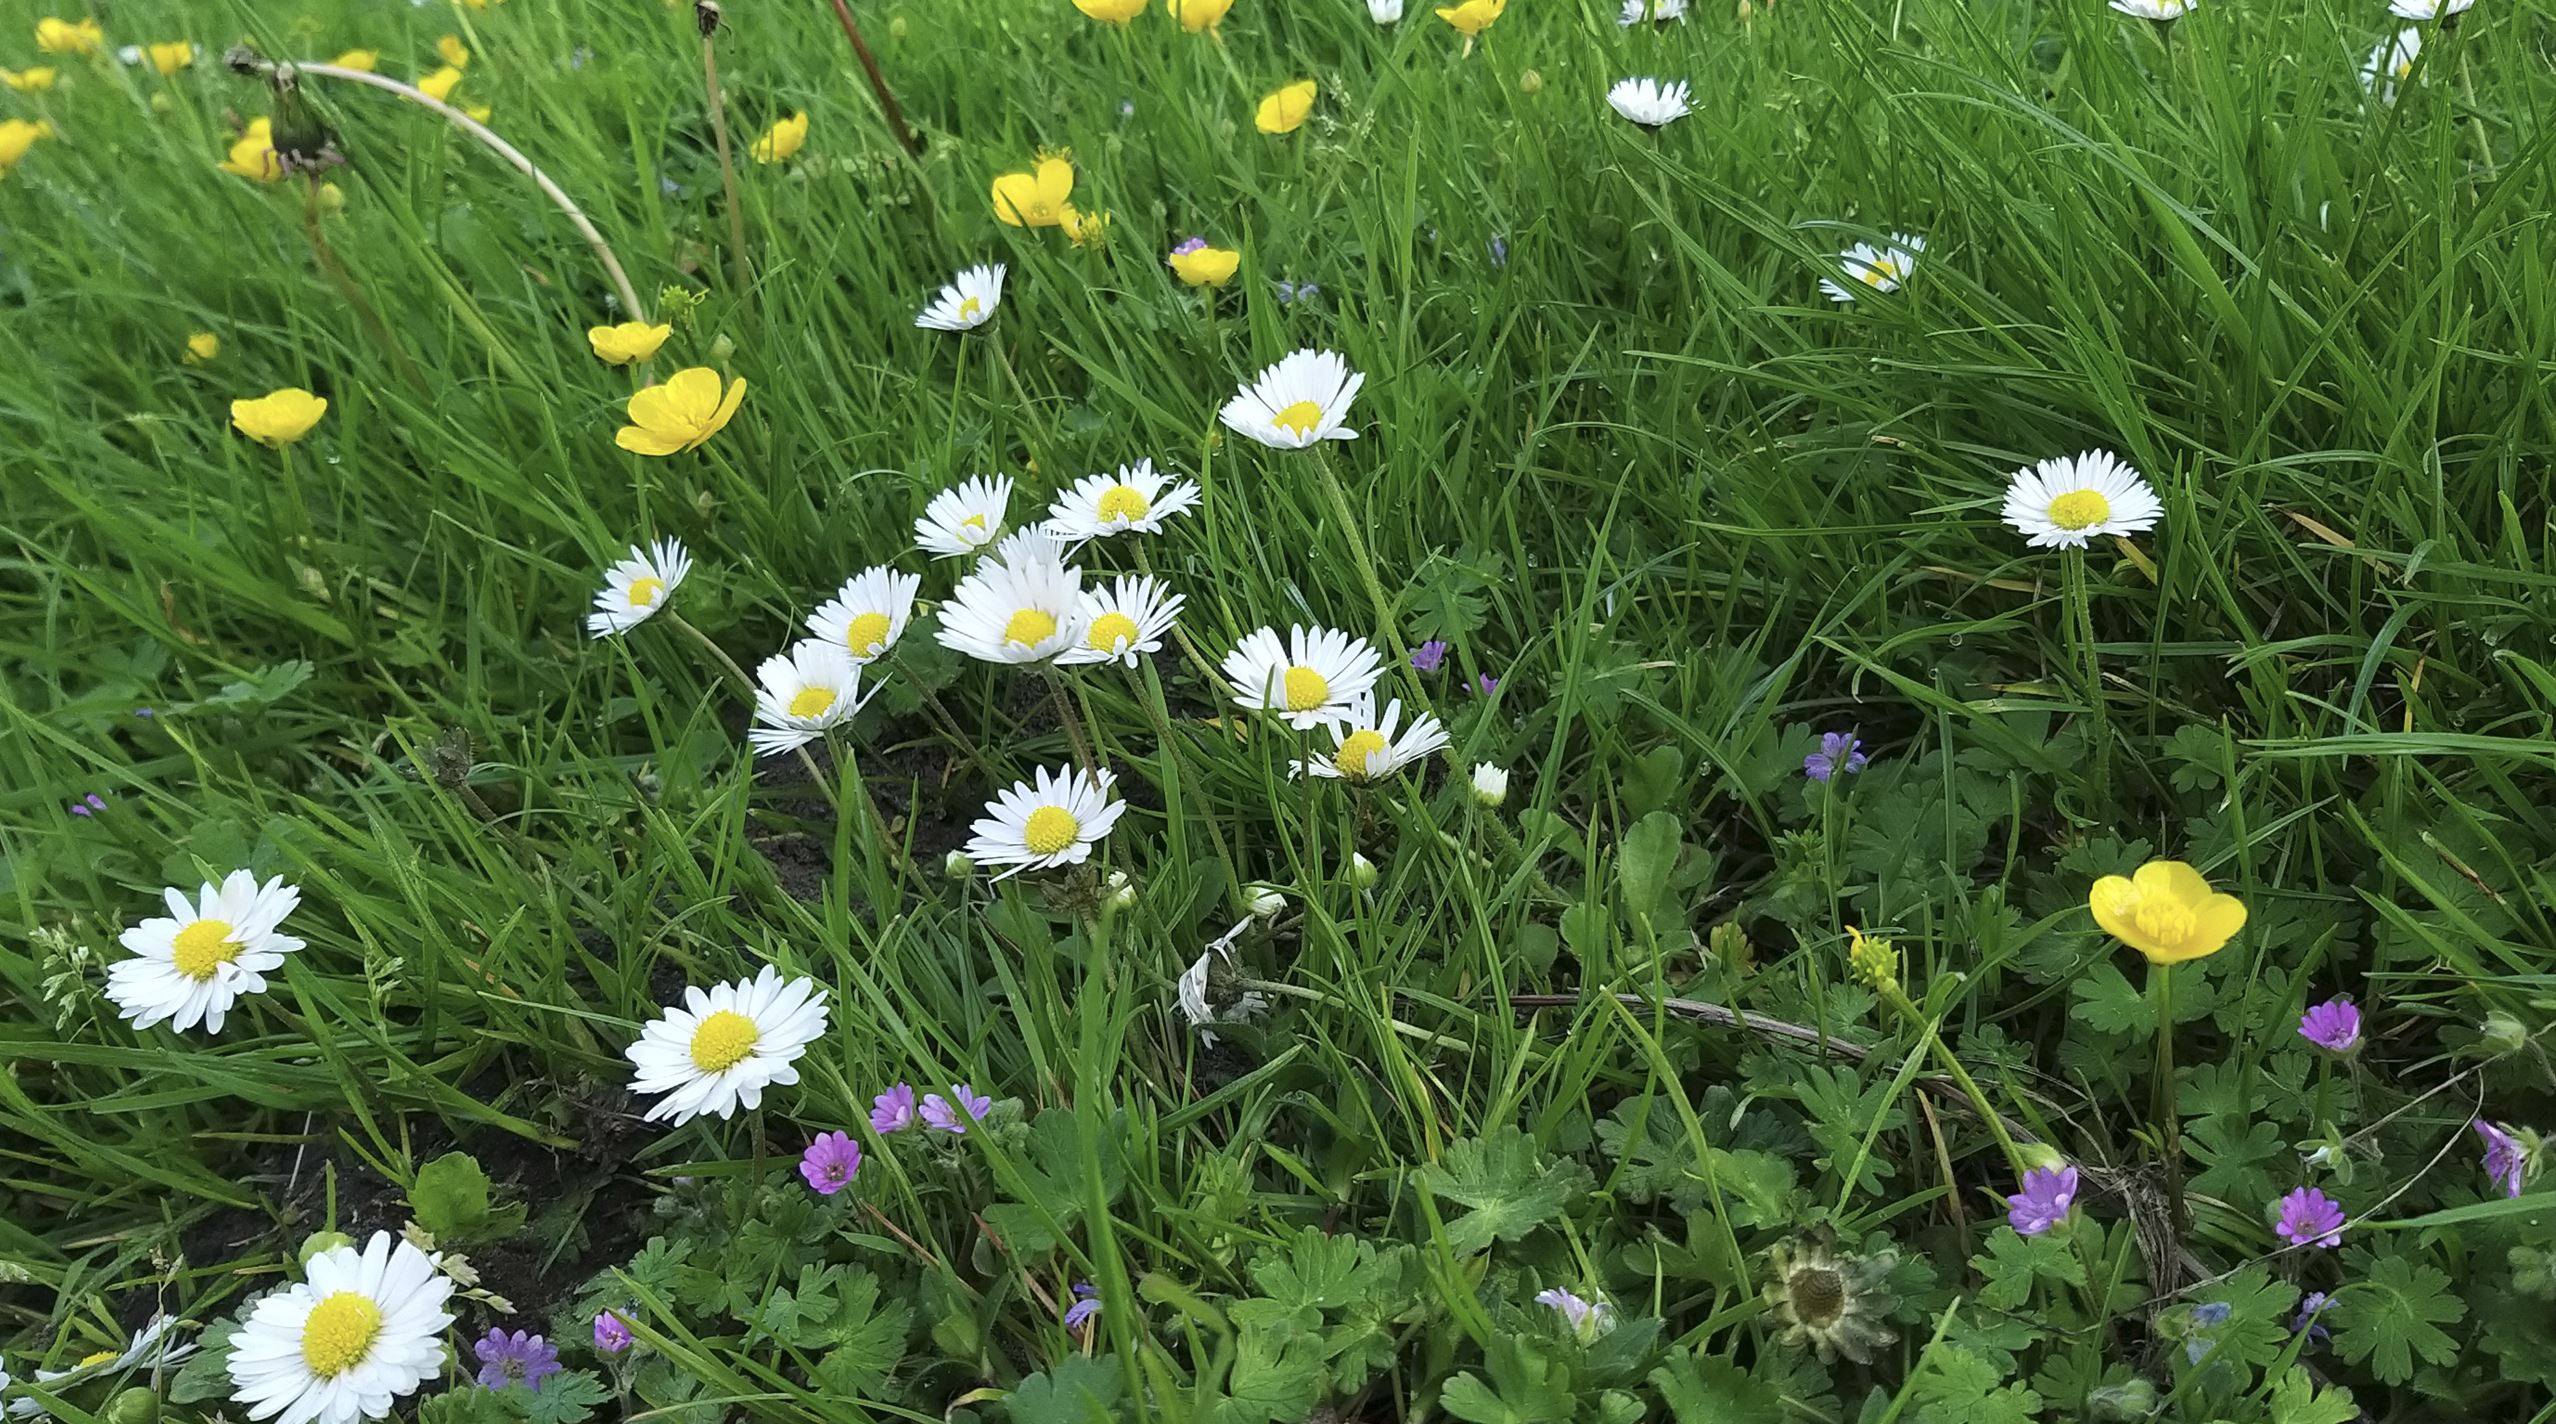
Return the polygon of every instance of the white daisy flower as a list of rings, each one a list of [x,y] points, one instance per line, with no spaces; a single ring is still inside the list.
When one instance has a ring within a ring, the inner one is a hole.
[[[1068,552],[1064,538],[1042,523],[1022,527],[1003,537],[990,556],[990,562],[1018,568],[1039,565],[1064,566]]]
[[[663,1095],[645,1114],[647,1121],[666,1117],[677,1126],[707,1113],[727,1120],[740,1108],[758,1109],[765,1088],[799,1082],[794,1063],[827,1028],[826,992],[807,977],[784,978],[769,963],[752,979],[721,983],[706,991],[687,986],[682,1006],[669,1006],[624,1053],[635,1068],[633,1091]]]
[[[970,267],[959,272],[950,283],[941,288],[936,298],[915,318],[916,327],[957,333],[973,329],[990,320],[1001,301],[1005,267],[1000,263]]]
[[[202,1024],[206,1032],[218,1034],[233,1003],[242,995],[265,992],[265,973],[280,968],[286,955],[303,949],[303,940],[277,931],[281,923],[298,905],[299,891],[278,877],[261,886],[251,872],[239,869],[217,886],[205,882],[193,904],[174,886],[163,891],[170,916],[149,918],[122,933],[119,942],[136,956],[109,966],[106,994],[138,1031],[167,1020],[180,1033]]]
[[[192,1341],[161,1343],[164,1337],[177,1323],[174,1318],[158,1314],[136,1333],[123,1351],[101,1350],[89,1354],[64,1370],[34,1370],[33,1380],[48,1387],[67,1388],[93,1377],[126,1372],[145,1365],[155,1371],[193,1356],[198,1344]],[[38,1419],[53,1417],[32,1398],[12,1401],[4,1411],[9,1418]],[[0,1370],[0,1389],[7,1388],[8,1376]]]
[[[1078,643],[1057,656],[1063,666],[1115,662],[1133,669],[1139,656],[1158,652],[1185,599],[1156,577],[1121,577],[1110,588],[1082,593],[1078,617],[1082,628]]]
[[[2472,7],[2474,0],[2391,0],[2390,13],[2401,18],[2419,20],[2433,20],[2461,14]]]
[[[1850,303],[1857,299],[1858,289],[1885,294],[1898,291],[1912,273],[1919,254],[1927,249],[1924,237],[1893,232],[1890,246],[1882,249],[1860,241],[1839,255],[1840,261],[1853,286],[1822,277],[1818,287],[1835,303]]]
[[[1087,775],[1066,767],[1052,771],[1042,768],[1034,771],[1034,782],[1017,783],[987,804],[986,816],[974,822],[967,853],[977,864],[1008,867],[994,878],[999,880],[1028,869],[1044,869],[1086,861],[1094,844],[1109,833],[1124,810],[1125,802],[1109,799],[1115,774],[1105,769]]]
[[[2161,502],[2141,475],[2111,452],[2091,451],[2077,456],[2048,459],[2013,474],[2003,508],[2003,521],[2027,537],[2028,547],[2083,548],[2095,537],[2136,533],[2152,528],[2162,516]]]
[[[1497,808],[1505,802],[1509,787],[1509,771],[1491,761],[1475,764],[1471,774],[1472,797],[1477,804],[1487,808]]]
[[[1662,22],[1684,21],[1688,0],[1624,0],[1618,25],[1628,28],[1646,21]]]
[[[1346,779],[1362,783],[1376,782],[1448,746],[1449,737],[1442,724],[1433,715],[1422,713],[1406,728],[1400,727],[1402,708],[1398,700],[1388,703],[1380,719],[1376,716],[1372,693],[1362,694],[1328,724],[1336,747],[1329,759],[1290,762],[1291,775]]]
[[[1292,626],[1283,642],[1273,628],[1263,627],[1246,636],[1220,664],[1240,707],[1277,713],[1295,730],[1308,730],[1338,715],[1376,684],[1381,658],[1365,640],[1329,628]]]
[[[455,1283],[437,1269],[441,1259],[377,1230],[361,1251],[344,1245],[312,1255],[303,1281],[260,1299],[235,1337],[226,1367],[236,1387],[233,1398],[253,1420],[275,1419],[277,1424],[348,1424],[358,1418],[381,1419],[390,1413],[396,1399],[412,1393],[443,1369],[442,1333],[454,1317],[444,1309]]]
[[[1213,1047],[1218,1040],[1210,1025],[1245,1021],[1266,1011],[1269,999],[1255,990],[1233,996],[1220,1012],[1211,1000],[1209,984],[1212,961],[1221,958],[1228,969],[1234,966],[1233,945],[1255,922],[1247,917],[1208,945],[1195,962],[1179,978],[1176,985],[1176,1003],[1182,1015],[1198,1033],[1202,1046]]]
[[[2154,21],[2169,21],[2180,17],[2196,7],[2200,0],[2110,0],[2110,8],[2125,14]]]
[[[1307,349],[1293,352],[1267,368],[1223,407],[1220,418],[1227,427],[1269,447],[1300,450],[1326,439],[1354,440],[1358,433],[1342,423],[1364,379],[1337,353]]]
[[[940,611],[939,641],[945,646],[986,662],[1023,663],[1046,660],[1078,645],[1082,633],[1080,572],[1048,556],[1053,540],[1041,535],[1007,544],[1006,557],[985,562],[960,582]]]
[[[2361,72],[2361,81],[2364,89],[2377,95],[2383,103],[2393,103],[2397,96],[2399,84],[2409,78],[2422,49],[2422,30],[2408,25],[2390,40],[2383,41],[2372,51]]]
[[[1367,0],[1367,5],[1374,22],[1380,25],[1393,23],[1401,20],[1404,10],[1404,0]]]
[[[1002,530],[1013,485],[1008,477],[991,478],[979,476],[935,496],[914,526],[918,546],[938,558],[971,555],[995,541]]]
[[[1691,112],[1688,102],[1691,89],[1686,81],[1667,83],[1649,77],[1631,77],[1619,81],[1607,92],[1606,101],[1620,116],[1642,127],[1657,129]]]
[[[860,664],[841,644],[809,639],[794,644],[787,654],[767,658],[757,670],[759,685],[754,716],[756,725],[748,730],[747,738],[756,755],[769,756],[801,748],[851,719],[867,701],[860,689]]]
[[[805,623],[810,633],[820,642],[845,649],[855,663],[866,665],[884,656],[906,630],[921,579],[881,565],[863,570],[846,581],[834,598],[819,606]]]
[[[1188,512],[1199,501],[1199,487],[1189,480],[1173,481],[1155,472],[1150,459],[1141,459],[1132,466],[1121,466],[1115,475],[1095,473],[1080,480],[1054,500],[1048,512],[1048,527],[1060,537],[1077,541],[1106,537],[1123,532],[1160,533],[1169,517]]]
[[[589,636],[600,638],[625,633],[664,608],[691,568],[691,560],[679,541],[665,538],[646,548],[631,546],[628,557],[606,570],[606,586],[595,598],[595,611],[587,617]]]

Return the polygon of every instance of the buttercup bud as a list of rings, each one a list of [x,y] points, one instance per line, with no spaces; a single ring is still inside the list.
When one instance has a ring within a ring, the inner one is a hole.
[[[900,15],[892,18],[888,27],[888,32],[891,38],[900,39],[906,38],[910,32],[910,24],[904,16]]]
[[[1521,71],[1518,80],[1519,90],[1528,95],[1538,94],[1543,86],[1542,76],[1538,70],[1531,68]]]

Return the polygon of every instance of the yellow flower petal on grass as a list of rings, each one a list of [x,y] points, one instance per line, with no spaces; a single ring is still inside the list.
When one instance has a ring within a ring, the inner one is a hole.
[[[1254,125],[1261,133],[1277,135],[1291,133],[1304,123],[1312,110],[1318,90],[1316,80],[1303,79],[1284,86],[1263,98],[1258,105]]]
[[[231,403],[231,422],[241,433],[272,448],[286,447],[303,439],[326,413],[329,402],[304,388],[283,388],[257,399],[235,400]]]
[[[594,354],[608,364],[625,365],[652,359],[671,334],[671,325],[632,321],[608,326],[601,325],[590,328],[588,335]]]
[[[1234,0],[1166,0],[1169,13],[1189,33],[1201,33],[1214,29],[1231,10]]]
[[[221,171],[264,183],[280,182],[284,176],[280,160],[272,144],[270,119],[262,116],[250,121],[240,137],[231,144],[227,158],[218,165]]]
[[[1146,8],[1148,0],[1072,0],[1075,7],[1086,16],[1105,23],[1126,24]]]
[[[163,77],[170,76],[193,65],[196,58],[196,48],[192,42],[178,41],[152,44],[146,47],[147,57],[154,70]]]
[[[449,102],[450,97],[463,78],[463,70],[456,66],[446,66],[416,80],[415,87],[426,96],[439,102]]]
[[[19,92],[37,92],[48,91],[54,88],[58,77],[58,71],[51,67],[32,67],[22,70],[0,69],[0,82]]]
[[[329,62],[331,66],[364,72],[373,72],[377,69],[380,56],[376,50],[355,49],[341,53]]]
[[[2218,893],[2194,867],[2178,861],[2153,861],[2141,867],[2133,877],[2109,876],[2098,879],[2089,892],[2089,908],[2100,927],[2158,964],[2172,964],[2205,957],[2222,949],[2247,922],[2246,906],[2235,897]]]
[[[1064,220],[1075,179],[1071,162],[1061,157],[1041,157],[1032,171],[1005,173],[993,179],[990,196],[996,216],[1007,225],[1019,227],[1055,226]]]
[[[615,442],[622,448],[645,456],[667,456],[699,447],[726,426],[741,404],[747,383],[739,377],[727,386],[723,399],[720,373],[704,366],[678,371],[664,383],[647,387],[631,395],[626,408],[631,424],[618,430]]]
[[[1508,0],[1463,0],[1455,6],[1439,8],[1434,13],[1469,39],[1477,36],[1502,16]]]
[[[86,18],[74,22],[55,17],[43,17],[36,22],[35,39],[38,50],[45,53],[91,55],[99,53],[105,44],[103,32],[98,20]]]
[[[53,131],[49,122],[14,119],[0,120],[0,176],[5,176],[27,153],[38,140],[50,137]]]
[[[199,364],[215,360],[220,355],[221,341],[217,334],[210,331],[199,331],[190,335],[186,344],[186,363]]]
[[[784,162],[799,152],[805,143],[809,128],[809,117],[803,110],[775,123],[752,147],[751,155],[758,163],[769,164]]]
[[[439,56],[446,64],[455,68],[465,68],[470,61],[471,53],[457,35],[445,34],[436,41],[436,48]]]

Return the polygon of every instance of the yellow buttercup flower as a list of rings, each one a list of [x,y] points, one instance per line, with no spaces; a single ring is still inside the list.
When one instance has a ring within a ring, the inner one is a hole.
[[[615,442],[622,448],[645,456],[668,456],[699,447],[726,426],[741,403],[747,383],[739,377],[722,394],[720,374],[711,368],[695,367],[677,372],[662,384],[649,386],[631,396],[626,407],[631,424],[618,430]]]
[[[493,107],[488,105],[465,105],[457,106],[465,116],[484,125],[493,115]]]
[[[1231,10],[1234,0],[1166,0],[1171,16],[1189,33],[1201,33],[1214,29]]]
[[[51,67],[31,67],[24,70],[11,70],[0,67],[0,83],[5,83],[9,88],[22,92],[39,92],[53,90],[58,77],[58,71]]]
[[[376,72],[380,58],[379,51],[356,49],[341,53],[329,62],[333,66],[363,72]]]
[[[1458,5],[1438,8],[1435,13],[1470,40],[1478,35],[1502,16],[1508,0],[1462,0]]]
[[[227,158],[218,166],[222,171],[260,182],[274,183],[282,180],[285,174],[271,140],[271,120],[262,116],[250,121],[240,137],[232,143]]]
[[[436,49],[439,56],[446,64],[456,68],[465,68],[470,61],[471,53],[457,35],[445,34],[436,41]]]
[[[463,71],[459,67],[445,66],[416,80],[415,87],[429,98],[441,103],[448,103],[452,94],[463,78]]]
[[[492,4],[503,3],[503,0],[457,0],[457,2],[467,8],[477,11],[483,11],[489,8]]]
[[[1062,214],[1060,225],[1076,247],[1099,246],[1105,241],[1112,219],[1107,211],[1084,212],[1067,205]]]
[[[2090,890],[2089,906],[2100,927],[2160,965],[2207,957],[2221,949],[2246,923],[2247,908],[2235,897],[2215,892],[2205,878],[2190,865],[2175,861],[2153,861],[2141,867],[2132,877],[2108,876],[2099,879]]]
[[[1286,85],[1263,98],[1256,111],[1255,126],[1260,132],[1273,135],[1291,133],[1304,123],[1312,110],[1317,92],[1316,80],[1304,79]]]
[[[86,18],[73,22],[54,17],[45,17],[38,20],[35,27],[35,39],[38,50],[44,53],[94,55],[101,51],[105,42],[101,25],[94,19]]]
[[[1073,0],[1075,7],[1090,18],[1108,23],[1125,24],[1145,9],[1149,0]]]
[[[1171,251],[1167,259],[1168,264],[1184,284],[1194,287],[1222,287],[1234,276],[1239,267],[1240,255],[1238,251],[1211,247],[1201,238],[1192,238]]]
[[[170,76],[193,65],[196,58],[196,48],[192,42],[177,41],[152,44],[146,47],[145,53],[154,70],[163,77]]]
[[[668,338],[672,329],[670,324],[652,325],[644,322],[630,321],[615,325],[591,327],[588,334],[593,353],[608,364],[626,365],[652,359]]]
[[[1074,184],[1074,172],[1070,162],[1063,157],[1041,156],[1033,171],[1006,173],[993,179],[991,193],[995,214],[1004,224],[1019,227],[1042,227],[1058,225],[1070,209],[1068,201]]]
[[[190,335],[186,344],[186,364],[202,364],[216,359],[221,352],[221,340],[216,333],[209,331],[199,331]]]
[[[0,121],[0,176],[4,176],[22,159],[37,140],[51,136],[53,131],[49,122],[9,119]]]
[[[327,411],[328,401],[298,387],[278,389],[267,396],[251,400],[234,400],[231,404],[232,423],[240,432],[274,449],[292,445],[306,436]]]
[[[800,151],[805,143],[809,128],[809,117],[803,110],[775,123],[752,147],[751,155],[758,163],[769,164],[784,162]]]

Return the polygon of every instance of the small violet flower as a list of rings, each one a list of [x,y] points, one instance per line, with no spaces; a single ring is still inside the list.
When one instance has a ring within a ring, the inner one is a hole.
[[[542,1336],[519,1330],[511,1333],[493,1326],[487,1334],[473,1344],[473,1351],[481,1363],[476,1378],[484,1388],[498,1389],[519,1381],[536,1393],[545,1379],[561,1370],[556,1347],[549,1345]]]
[[[626,1323],[616,1314],[610,1311],[598,1312],[593,1321],[593,1342],[596,1349],[605,1355],[617,1355],[631,1345],[633,1337]]]
[[[1861,748],[1860,739],[1850,732],[1840,733],[1833,732],[1822,734],[1820,749],[1804,758],[1803,767],[1805,776],[1811,780],[1826,783],[1839,773],[1851,775],[1861,773],[1868,764],[1868,758]]]
[[[2360,1010],[2347,999],[2338,997],[2312,1006],[2303,1016],[2299,1025],[2300,1035],[2318,1047],[2339,1056],[2347,1056],[2356,1052],[2363,1041]]]
[[[870,1120],[873,1129],[884,1136],[911,1128],[917,1122],[915,1089],[909,1084],[900,1082],[885,1092],[874,1097]]]
[[[1444,640],[1430,639],[1412,651],[1409,658],[1410,664],[1415,670],[1424,673],[1436,673],[1443,665],[1449,651],[1449,646]]]
[[[920,1115],[925,1125],[931,1129],[956,1135],[965,1133],[969,1121],[981,1121],[992,1108],[992,1098],[974,1094],[971,1084],[951,1085],[949,1100],[938,1094],[926,1095],[921,1102]]]
[[[1508,245],[1500,235],[1494,234],[1489,238],[1488,249],[1490,264],[1494,269],[1504,268],[1508,259]]]
[[[1541,1292],[1534,1298],[1536,1302],[1559,1312],[1568,1325],[1585,1340],[1611,1329],[1614,1311],[1611,1305],[1602,1299],[1585,1299],[1566,1289],[1552,1288]]]
[[[2490,1179],[2500,1187],[2507,1198],[2515,1198],[2522,1194],[2525,1177],[2526,1158],[2520,1143],[2505,1127],[2482,1119],[2472,1121],[2473,1129],[2485,1140],[2483,1166]]]
[[[85,818],[107,810],[107,803],[100,794],[92,792],[82,799],[71,802],[68,808],[71,814]]]
[[[2330,1331],[2317,1319],[2330,1303],[2330,1297],[2324,1292],[2309,1292],[2302,1300],[2291,1326],[2292,1335],[2305,1335],[2310,1343],[2320,1342],[2329,1338]]]
[[[1278,298],[1282,305],[1289,305],[1299,301],[1309,301],[1318,296],[1320,289],[1317,284],[1309,282],[1300,284],[1281,279],[1274,283]]]
[[[2295,1246],[2311,1245],[2329,1248],[2340,1246],[2345,1220],[2341,1205],[2315,1188],[2301,1187],[2280,1198],[2276,1233],[2285,1241]]]
[[[842,1131],[818,1134],[803,1154],[799,1171],[810,1187],[821,1195],[830,1197],[849,1186],[861,1163],[861,1146]]]
[[[1063,1324],[1068,1330],[1078,1330],[1102,1311],[1102,1305],[1097,1288],[1089,1282],[1077,1282],[1072,1287],[1073,1300],[1064,1313]]]
[[[2194,1307],[2191,1315],[2197,1334],[2185,1343],[2188,1362],[2198,1365],[2211,1351],[2217,1342],[2210,1338],[2208,1332],[2225,1323],[2232,1315],[2232,1307],[2227,1302],[2211,1302]]]
[[[1486,698],[1495,694],[1499,686],[1499,680],[1486,673],[1477,676],[1475,685],[1477,693]]]
[[[2069,1216],[2080,1185],[2079,1171],[2073,1165],[2056,1169],[2036,1168],[2025,1173],[2020,1190],[2009,1197],[2009,1223],[2019,1235],[2031,1236],[2045,1233],[2065,1223]]]

